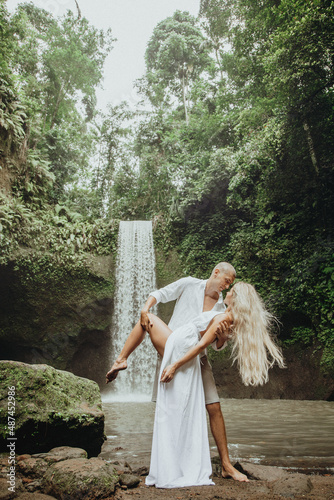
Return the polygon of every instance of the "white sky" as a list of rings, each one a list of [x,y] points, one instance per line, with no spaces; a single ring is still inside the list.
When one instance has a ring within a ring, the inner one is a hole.
[[[127,100],[133,106],[138,100],[133,87],[134,80],[141,77],[145,71],[145,65],[144,56],[147,44],[157,23],[173,14],[176,10],[187,11],[196,17],[199,10],[200,0],[77,0],[83,17],[87,18],[95,27],[104,29],[111,28],[113,37],[117,39],[112,50],[105,63],[103,89],[97,89],[98,105],[103,111],[108,102],[116,104],[123,100]],[[32,3],[52,13],[56,16],[60,16],[70,9],[77,13],[75,0],[32,0]],[[6,0],[8,11],[13,12],[18,4],[23,2],[19,0]]]

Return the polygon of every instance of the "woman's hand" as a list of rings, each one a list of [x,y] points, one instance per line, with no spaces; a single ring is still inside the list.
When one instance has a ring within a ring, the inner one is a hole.
[[[223,319],[223,320],[218,323],[215,333],[216,335],[216,346],[219,350],[224,344],[224,343],[232,337],[232,328],[231,330],[232,325],[231,321],[229,317]]]
[[[176,369],[175,365],[173,364],[168,366],[163,370],[160,381],[165,383],[169,382],[173,379]]]

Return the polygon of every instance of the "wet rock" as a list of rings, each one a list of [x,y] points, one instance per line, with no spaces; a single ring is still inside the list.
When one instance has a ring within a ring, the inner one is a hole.
[[[284,479],[291,476],[290,474],[284,470],[276,467],[270,466],[257,465],[252,463],[244,462],[237,462],[234,467],[241,472],[247,475],[248,478],[253,479],[267,481],[274,481],[280,479]]]
[[[63,500],[79,500],[83,499],[88,500],[97,498],[102,499],[110,497],[115,492],[115,486],[118,481],[118,477],[112,465],[105,462],[99,458],[93,458],[89,459],[81,458],[76,459],[70,459],[55,463],[49,467],[43,478],[43,484],[45,493],[52,495]]]
[[[114,256],[97,256],[87,253],[81,264],[77,261],[75,271],[72,264],[59,263],[49,252],[44,253],[30,248],[17,248],[17,252],[13,253],[8,264],[0,266],[0,294],[1,298],[0,319],[1,328],[0,335],[0,343],[1,359],[14,359],[34,364],[45,363],[53,366],[58,369],[66,369],[79,376],[93,380],[99,383],[101,387],[105,387],[105,374],[110,368],[107,353],[110,343],[110,329],[114,289]],[[50,265],[56,279],[49,280]],[[35,257],[40,262],[44,261],[44,265],[35,267]],[[110,226],[110,237],[114,239],[115,229]],[[26,280],[27,275],[34,275],[34,280]]]
[[[55,447],[64,446],[78,447],[86,450],[89,456],[95,456],[99,454],[105,438],[104,433],[104,417],[99,388],[95,382],[76,376],[71,373],[55,369],[47,365],[30,365],[25,363],[10,361],[0,361],[0,430],[0,451],[8,451],[6,447],[7,398],[8,386],[16,386],[16,423],[15,434],[17,438],[16,453],[35,453],[46,452]]]
[[[293,498],[297,495],[303,495],[309,493],[313,488],[312,481],[308,476],[301,474],[288,474],[286,478],[279,479],[274,482],[272,486],[272,492],[277,495],[280,495],[287,498]]]
[[[222,468],[220,458],[218,457],[213,457],[211,461],[212,463],[212,473],[213,477],[221,477],[222,472]]]
[[[132,474],[121,474],[119,477],[119,483],[122,485],[127,487],[128,488],[132,488],[137,487],[141,480],[140,477],[136,476]]]

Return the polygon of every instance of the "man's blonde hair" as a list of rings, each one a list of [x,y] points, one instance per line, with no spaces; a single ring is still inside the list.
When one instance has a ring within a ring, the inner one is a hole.
[[[230,274],[234,276],[235,279],[236,275],[236,272],[234,267],[230,264],[226,262],[221,262],[217,264],[214,269],[213,272],[217,269],[222,273]]]

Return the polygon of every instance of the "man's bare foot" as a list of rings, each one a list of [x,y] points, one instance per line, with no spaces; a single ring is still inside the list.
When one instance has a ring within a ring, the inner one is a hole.
[[[106,383],[112,382],[112,381],[116,379],[117,376],[119,371],[124,370],[127,368],[127,363],[126,359],[121,359],[123,360],[116,360],[113,365],[111,369],[106,375]]]
[[[230,464],[230,465],[223,467],[222,468],[222,476],[223,478],[227,478],[231,477],[236,481],[245,482],[249,482],[249,480],[246,475],[240,472],[236,469]]]

